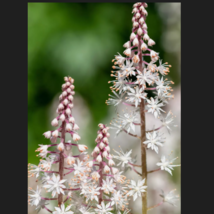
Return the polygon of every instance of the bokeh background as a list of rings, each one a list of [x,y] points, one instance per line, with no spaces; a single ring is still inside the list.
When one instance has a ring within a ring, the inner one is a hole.
[[[40,159],[36,157],[35,151],[38,147],[38,144],[48,144],[49,142],[42,134],[51,128],[50,123],[56,114],[55,112],[64,76],[68,75],[75,79],[74,115],[77,123],[80,127],[79,133],[81,137],[81,143],[86,144],[91,152],[95,144],[96,133],[98,129],[97,125],[101,122],[109,125],[112,118],[115,117],[115,110],[113,106],[108,106],[104,103],[108,98],[110,92],[108,81],[112,79],[110,75],[112,60],[116,54],[124,51],[123,44],[128,41],[132,27],[132,3],[28,3],[28,163],[38,164]],[[179,127],[174,129],[171,135],[167,135],[167,141],[165,145],[161,150],[161,154],[168,154],[173,151],[172,157],[176,156],[180,157],[180,69],[181,61],[180,57],[181,45],[180,30],[181,3],[148,3],[148,12],[147,23],[149,36],[157,43],[153,48],[155,51],[160,53],[160,58],[172,65],[167,79],[175,81],[174,90],[175,97],[164,110],[171,110],[176,116],[176,123]],[[161,188],[167,192],[176,187],[178,195],[180,192],[180,166],[173,171],[173,176],[163,171],[156,172],[149,175],[149,182],[150,188],[148,205],[151,206],[157,203],[162,199],[159,196]],[[118,149],[118,144],[125,150],[133,149],[133,154],[137,154],[137,163],[140,163],[140,146],[137,140],[122,133],[116,138],[113,130],[111,130],[110,144],[112,148]],[[180,214],[180,202],[177,202],[177,207],[166,204],[148,212],[152,214]],[[148,169],[154,169],[159,157],[152,152],[148,152]],[[141,204],[141,200],[138,198],[134,206],[131,202],[132,213],[136,214],[140,214]],[[151,115],[147,115],[147,127],[150,128],[155,122]],[[134,174],[129,171],[127,177],[138,179],[137,175]],[[29,179],[29,186],[35,188],[34,179]],[[36,213],[30,206],[27,212],[32,214]],[[47,213],[47,211],[41,211],[40,213]],[[120,112],[123,106],[119,107]]]

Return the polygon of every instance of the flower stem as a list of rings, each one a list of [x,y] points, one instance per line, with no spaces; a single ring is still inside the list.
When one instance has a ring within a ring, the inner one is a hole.
[[[59,157],[59,170],[60,180],[64,179],[63,178],[64,166],[64,160],[63,151],[61,151]],[[62,124],[61,140],[61,143],[62,141],[64,145],[65,143],[65,129],[66,123],[65,120]],[[60,207],[63,202],[63,195],[61,192],[58,196],[58,204]]]
[[[99,168],[100,171],[99,175],[100,173],[99,183],[99,187],[102,187],[102,183],[103,175],[102,173],[103,165],[101,161]],[[103,191],[103,190],[100,189],[99,192],[100,192],[99,199],[99,203],[100,205],[103,199],[102,195]]]
[[[140,106],[141,125],[141,154],[142,172],[142,179],[145,179],[145,186],[147,186],[147,171],[146,154],[146,149],[144,144],[143,143],[146,139],[146,132],[145,127],[146,123],[145,118],[145,104],[143,99],[141,99]],[[140,59],[139,66],[139,71],[143,72],[143,61],[141,47],[142,41],[141,43],[141,38],[142,37],[138,36],[139,43],[138,48],[138,54]],[[147,191],[142,193],[142,214],[147,214]]]
[[[150,210],[161,205],[162,203],[163,205],[163,201],[153,206],[148,208],[147,210]]]

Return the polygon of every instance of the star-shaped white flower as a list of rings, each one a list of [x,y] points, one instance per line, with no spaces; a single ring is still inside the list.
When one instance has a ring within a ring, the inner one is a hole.
[[[48,188],[48,192],[52,192],[52,196],[53,198],[56,194],[56,193],[60,194],[60,193],[64,194],[64,192],[62,188],[65,188],[65,185],[61,184],[63,183],[67,180],[64,180],[66,179],[60,180],[60,176],[58,174],[56,177],[54,173],[51,180],[47,180],[47,184],[42,187],[47,188]]]
[[[33,205],[36,206],[39,204],[39,203],[41,199],[41,194],[40,196],[41,190],[37,185],[37,190],[30,189],[29,192],[29,201],[32,207]]]
[[[103,180],[102,188],[100,189],[104,190],[105,193],[108,194],[111,192],[114,192],[114,188],[117,186],[113,183],[113,179],[112,178],[108,178],[107,176],[106,180]]]
[[[144,91],[144,87],[141,87],[140,90],[138,86],[137,85],[135,90],[132,88],[130,88],[131,93],[128,92],[127,94],[130,96],[128,97],[127,101],[135,104],[135,107],[138,107],[138,105],[141,101],[141,99],[146,99],[146,97],[147,93],[142,92]]]
[[[115,154],[113,157],[118,160],[121,161],[116,165],[118,166],[122,164],[122,167],[125,167],[123,166],[129,162],[131,162],[132,158],[130,156],[132,152],[132,150],[130,150],[130,151],[125,153],[122,151],[119,152],[115,151],[119,156],[115,156]]]
[[[74,212],[70,211],[69,211],[72,205],[70,205],[65,208],[65,205],[63,204],[62,203],[60,209],[59,207],[55,207],[55,210],[57,210],[52,213],[55,214],[74,214]]]
[[[95,209],[95,211],[99,214],[111,214],[113,213],[109,211],[113,210],[113,208],[111,208],[111,203],[108,203],[106,206],[105,204],[102,200],[101,205],[97,205],[98,209]]]
[[[148,99],[146,100],[148,104],[147,106],[148,110],[148,114],[150,112],[155,115],[154,116],[155,118],[159,117],[157,116],[161,114],[161,110],[162,112],[166,112],[159,107],[162,107],[163,105],[163,103],[160,103],[160,102],[157,98],[155,99],[154,100],[152,96],[150,100]]]
[[[175,201],[179,200],[179,195],[175,195],[174,193],[176,190],[177,189],[171,190],[169,193],[165,194],[163,190],[161,190],[162,194],[159,195],[163,198],[163,201],[168,203],[174,206],[176,206],[175,203]]]
[[[131,185],[129,185],[127,186],[131,189],[127,194],[127,195],[132,196],[133,196],[133,201],[134,201],[138,198],[136,197],[141,197],[141,193],[146,191],[145,188],[146,190],[147,186],[143,186],[145,182],[145,178],[142,180],[138,180],[137,184],[134,180],[131,180]]]

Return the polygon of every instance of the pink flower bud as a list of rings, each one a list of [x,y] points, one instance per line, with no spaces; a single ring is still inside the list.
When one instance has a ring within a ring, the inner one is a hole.
[[[108,162],[109,166],[111,166],[115,165],[115,162],[111,159],[110,158]]]
[[[67,92],[65,91],[63,91],[62,95],[63,97],[67,96]]]
[[[144,34],[143,38],[145,41],[149,40],[149,38],[148,34]]]
[[[109,155],[109,159],[112,159],[112,155],[110,153]]]
[[[105,150],[102,154],[103,157],[107,158],[108,156],[108,152],[106,151]]]
[[[66,131],[71,131],[72,129],[72,128],[71,124],[67,123],[66,126]]]
[[[126,49],[123,53],[127,56],[130,56],[131,54],[131,49],[130,48]]]
[[[106,151],[110,152],[110,148],[111,147],[107,146],[105,147]]]
[[[71,112],[70,108],[67,108],[65,112],[66,112],[67,115],[70,115],[71,113]]]
[[[116,168],[112,167],[112,173],[115,174],[120,171]]]
[[[74,103],[71,103],[67,105],[72,109],[74,105],[72,104]]]
[[[138,11],[139,10],[135,7],[132,11],[132,13],[137,13]]]
[[[99,148],[102,149],[106,146],[105,145],[102,141],[99,145]]]
[[[70,123],[74,123],[75,121],[76,120],[72,117],[70,117],[69,120]]]
[[[73,130],[77,131],[75,130],[79,130],[79,126],[76,124],[74,124],[73,129]]]
[[[63,114],[61,114],[59,118],[62,122],[63,121],[65,120],[65,115]]]
[[[67,81],[66,86],[70,86],[71,84],[72,83],[68,82]]]
[[[144,18],[142,16],[139,20],[140,24],[143,24],[144,22]]]
[[[135,17],[138,19],[139,17],[140,19],[140,13],[138,13],[140,12],[136,13]]]
[[[58,109],[62,110],[63,108],[64,110],[64,106],[61,102],[58,107]]]
[[[155,44],[154,40],[150,39],[149,38],[148,44],[149,46],[153,46]]]
[[[66,99],[64,99],[63,104],[66,105],[70,102]]]
[[[136,37],[135,33],[132,32],[130,36],[130,40],[132,40]]]
[[[57,138],[56,138],[52,136],[51,137],[50,139],[52,143],[56,143],[57,142]]]
[[[70,156],[69,155],[66,159],[67,164],[69,165],[73,165],[75,162],[75,158],[74,158]]]
[[[62,100],[63,97],[62,94],[59,96],[59,100]]]
[[[147,14],[149,13],[145,10],[142,11],[145,16],[149,15]]]
[[[131,46],[131,45],[130,41],[127,41],[123,46],[123,47],[128,48],[132,47]]]
[[[100,151],[100,150],[97,146],[94,148],[94,152],[99,153]]]
[[[141,50],[146,51],[148,47],[147,46],[145,43],[142,43],[141,48]]]
[[[106,137],[108,137],[109,139],[110,135],[109,132],[108,134],[107,132]]]
[[[151,50],[150,55],[152,58],[158,56],[158,53],[154,52],[156,51]]]
[[[142,29],[147,29],[147,24],[145,22],[142,27],[144,28]]]
[[[99,123],[98,126],[101,130],[102,129],[104,128],[104,125],[101,123]]]
[[[101,155],[98,155],[96,159],[97,162],[101,162],[102,160],[102,159]]]
[[[134,57],[132,59],[134,63],[138,63],[140,60],[139,56],[138,55],[134,55]]]
[[[141,11],[142,11],[146,9],[142,6],[138,9]]]
[[[52,132],[52,136],[56,138],[57,138],[59,133],[58,134],[58,130],[54,130],[56,131]]]
[[[58,120],[56,118],[52,120],[51,125],[55,127],[58,126]]]
[[[73,90],[75,87],[76,86],[72,85],[69,87]]]
[[[68,77],[64,77],[64,81],[67,82],[68,81]]]
[[[108,130],[105,128],[101,131],[105,134],[106,134]]]
[[[70,93],[71,91],[71,89],[69,87],[67,90],[67,93]]]
[[[109,173],[110,172],[110,168],[106,165],[105,164],[104,171],[105,173]]]
[[[133,24],[133,27],[138,27],[139,25],[139,23],[135,21]]]
[[[70,95],[68,96],[68,100],[73,101],[73,97],[74,96]]]
[[[80,140],[81,139],[79,135],[75,133],[73,135],[73,140],[76,141]]]
[[[104,142],[108,144],[108,139],[109,138],[105,137],[103,138],[103,142]]]
[[[134,46],[138,46],[139,42],[137,37],[132,41],[134,42],[132,42]]]
[[[62,152],[63,150],[64,152],[64,144],[61,142],[62,143],[58,144],[57,149]]]
[[[103,138],[103,136],[100,132],[100,134],[98,134],[97,138],[99,139]]]
[[[143,30],[139,27],[137,31],[138,35],[141,35],[143,32]]]
[[[49,139],[51,136],[51,131],[48,131],[42,134],[46,137],[45,138]]]
[[[78,147],[79,151],[82,152],[86,151],[88,148],[87,146],[79,144]]]
[[[62,89],[65,89],[66,87],[66,83],[62,85]]]

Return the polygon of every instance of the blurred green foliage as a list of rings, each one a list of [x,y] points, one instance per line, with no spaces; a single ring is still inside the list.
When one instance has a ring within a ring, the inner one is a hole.
[[[28,3],[28,161],[37,165],[40,159],[36,157],[35,150],[39,144],[47,144],[48,140],[41,135],[51,128],[50,124],[49,111],[51,103],[55,95],[60,92],[64,76],[69,75],[75,79],[75,91],[81,95],[85,101],[90,111],[93,121],[90,127],[90,132],[87,144],[94,144],[94,140],[96,136],[97,124],[107,117],[109,107],[104,103],[110,92],[108,81],[111,79],[110,74],[112,63],[111,61],[118,52],[121,53],[124,51],[123,45],[129,38],[132,27],[132,3]],[[150,37],[156,41],[155,50],[159,53],[164,62],[166,56],[168,63],[173,65],[169,75],[176,84],[179,84],[178,68],[176,58],[172,55],[165,52],[162,47],[160,39],[162,34],[163,24],[159,16],[154,3],[149,3],[147,23]]]

